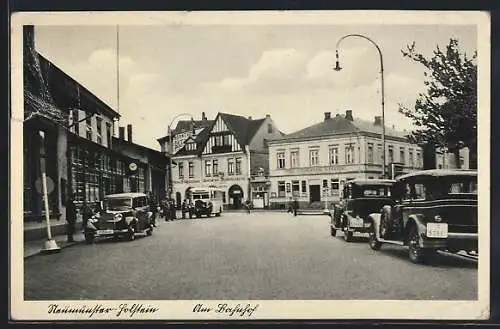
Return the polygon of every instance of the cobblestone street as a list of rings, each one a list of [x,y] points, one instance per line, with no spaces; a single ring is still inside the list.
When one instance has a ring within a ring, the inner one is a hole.
[[[293,217],[284,213],[224,213],[222,217],[160,222],[152,237],[142,237],[130,242],[103,240],[92,245],[80,244],[53,255],[38,255],[24,260],[25,300],[133,299],[145,300],[214,299],[401,299],[464,300],[477,298],[477,262],[450,255],[439,255],[434,265],[415,265],[408,260],[406,248],[384,245],[379,252],[371,250],[363,237],[346,244],[341,234],[334,238],[330,236],[327,216],[303,216]]]

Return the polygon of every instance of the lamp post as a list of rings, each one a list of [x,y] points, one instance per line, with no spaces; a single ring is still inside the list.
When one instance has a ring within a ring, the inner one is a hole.
[[[362,38],[369,41],[373,45],[375,46],[379,54],[380,62],[381,86],[381,103],[382,115],[381,119],[382,131],[381,137],[382,141],[383,154],[382,173],[382,177],[385,178],[386,176],[386,154],[385,131],[385,107],[384,84],[384,73],[383,58],[381,50],[379,46],[371,39],[363,35],[359,34],[349,34],[342,37],[337,41],[336,48],[336,65],[334,69],[336,71],[340,71],[341,69],[339,62],[339,53],[338,49],[341,42],[345,39],[349,37],[357,37]]]
[[[172,168],[173,160],[172,162],[173,150],[173,139],[171,126],[173,125],[174,121],[183,116],[188,116],[193,117],[191,114],[187,113],[182,113],[174,117],[168,126],[169,146],[169,176],[169,190],[168,194],[169,198],[172,198],[173,188],[173,177]]]

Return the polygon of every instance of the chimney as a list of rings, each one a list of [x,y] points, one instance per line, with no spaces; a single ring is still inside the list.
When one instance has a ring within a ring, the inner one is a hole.
[[[252,116],[248,116],[248,120],[252,120]]]
[[[194,136],[195,132],[195,125],[194,120],[191,116],[191,122],[190,124],[191,132]],[[204,116],[204,111],[203,113],[203,118]],[[206,116],[205,119],[203,120],[206,120]]]
[[[380,116],[375,116],[375,118],[374,125],[379,126],[383,125],[382,124],[382,117]]]
[[[132,135],[132,126],[133,125],[129,124],[127,126],[127,137],[128,141],[132,143],[133,142]]]
[[[328,120],[331,119],[331,112],[324,112],[324,120]]]
[[[346,110],[345,114],[345,118],[350,121],[353,121],[352,110]]]
[[[119,139],[124,140],[125,138],[125,128],[121,126],[119,128]]]
[[[202,120],[207,120],[207,118],[205,112],[202,112]]]
[[[266,114],[266,118],[269,119],[271,117],[270,114]]]

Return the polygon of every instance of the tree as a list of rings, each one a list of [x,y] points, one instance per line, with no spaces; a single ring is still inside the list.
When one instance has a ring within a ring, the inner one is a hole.
[[[449,43],[443,52],[438,45],[431,58],[427,58],[416,51],[414,42],[402,51],[403,56],[421,64],[425,67],[424,75],[427,88],[426,92],[418,95],[414,108],[409,108],[401,104],[399,106],[399,112],[410,118],[418,128],[410,134],[410,141],[422,145],[431,145],[444,148],[449,152],[454,153],[458,165],[459,161],[459,151],[464,147],[468,147],[470,151],[470,168],[477,168],[477,62],[477,51],[470,57],[460,51],[458,41],[451,38]]]

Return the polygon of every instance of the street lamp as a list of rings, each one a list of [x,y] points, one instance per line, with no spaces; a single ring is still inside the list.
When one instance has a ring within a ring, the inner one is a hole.
[[[173,139],[171,126],[173,125],[174,121],[183,116],[188,116],[192,118],[193,116],[189,113],[182,113],[174,117],[168,126],[169,146],[169,194],[168,192],[169,198],[172,198],[173,188],[173,177],[172,168],[173,160],[172,162],[173,150]]]
[[[381,139],[382,139],[383,156],[382,173],[382,177],[385,178],[386,176],[386,154],[385,131],[385,109],[384,86],[384,73],[383,58],[382,53],[378,45],[371,39],[363,35],[359,34],[349,34],[342,37],[337,41],[336,48],[336,65],[334,68],[335,71],[340,71],[341,69],[339,62],[339,53],[338,48],[341,41],[349,37],[357,37],[362,38],[368,41],[375,46],[379,54],[380,62],[381,86],[381,99],[382,115],[381,119],[382,129]]]

